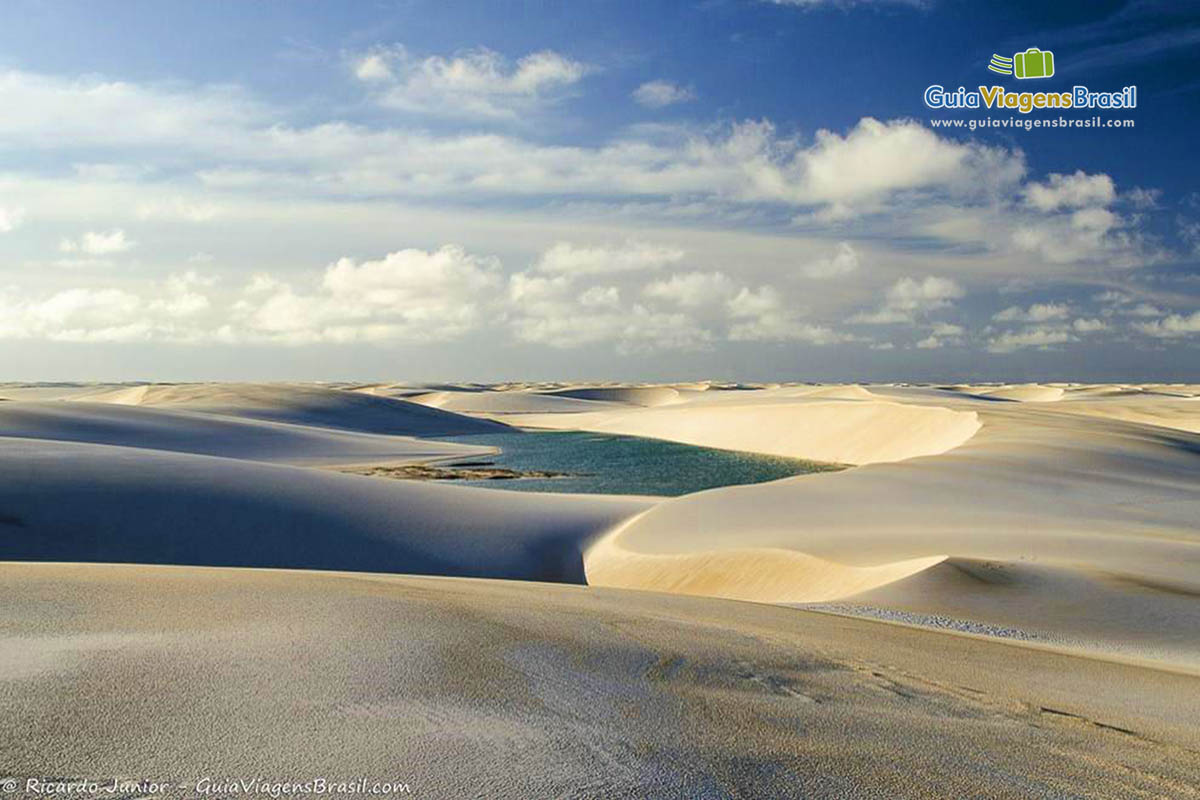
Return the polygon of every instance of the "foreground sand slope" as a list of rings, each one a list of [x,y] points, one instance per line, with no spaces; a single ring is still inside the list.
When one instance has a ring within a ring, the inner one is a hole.
[[[704,798],[1196,798],[1198,679],[865,621],[710,599],[523,583],[319,573],[80,565],[0,564],[0,744],[6,776],[158,778],[186,784],[169,795],[195,797],[185,787],[200,778],[290,780],[367,778],[407,782],[416,797]]]

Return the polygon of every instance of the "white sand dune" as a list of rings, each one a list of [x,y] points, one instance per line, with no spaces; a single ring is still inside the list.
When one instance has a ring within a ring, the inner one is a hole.
[[[408,397],[411,402],[454,412],[496,416],[513,413],[574,413],[621,408],[617,402],[577,398],[570,396],[523,391],[493,391],[479,392],[440,391]]]
[[[648,506],[645,500],[597,496],[540,495],[353,476],[311,469],[140,448],[0,437],[0,559],[85,561],[312,568],[573,581],[582,582],[581,544]]]
[[[844,602],[848,610],[858,607],[902,613],[884,616],[921,623],[925,617],[951,624],[965,620],[1033,643],[1085,651],[1098,651],[1133,660],[1143,660],[1193,672],[1200,663],[1200,593],[1196,586],[1157,581],[1135,574],[1024,561],[988,561],[958,558],[947,560],[902,579],[854,595]]]
[[[0,436],[134,447],[235,458],[303,464],[408,463],[484,454],[489,449],[409,437],[382,435],[181,411],[86,402],[11,402],[0,406]]]
[[[679,402],[680,392],[675,387],[665,386],[628,386],[626,387],[578,387],[558,390],[545,393],[553,396],[621,403],[637,406],[658,406]]]
[[[1200,432],[1200,401],[1197,397],[1163,392],[1134,392],[1127,391],[1100,395],[1092,394],[1081,397],[1072,391],[1061,406],[1063,411],[1130,422],[1159,426],[1193,432]]]
[[[943,561],[942,555],[898,561],[878,566],[857,567],[840,564],[786,549],[747,548],[659,555],[627,551],[620,546],[616,536],[608,536],[593,545],[587,552],[587,580],[592,585],[612,586],[652,584],[657,591],[755,601],[766,598],[773,602],[811,603],[838,599],[899,581]]]
[[[1015,386],[1004,386],[996,388],[981,387],[969,389],[969,392],[986,398],[1022,402],[1055,402],[1061,400],[1064,396],[1064,389],[1059,387],[1030,384]]]
[[[699,587],[714,595],[773,602],[804,600],[805,584],[789,580],[796,556],[830,562],[825,578],[811,582],[823,599],[837,595],[839,578],[846,598],[861,590],[845,567],[875,568],[878,574],[905,574],[904,565],[943,556],[1011,563],[1034,562],[1085,582],[1095,575],[1107,575],[1107,606],[1126,608],[1077,635],[1077,616],[1087,608],[1067,601],[1043,609],[1039,624],[1053,639],[1085,644],[1105,654],[1109,643],[1125,638],[1138,654],[1200,669],[1194,649],[1173,646],[1187,617],[1157,620],[1134,595],[1167,585],[1176,594],[1200,593],[1200,437],[1187,432],[1085,416],[1082,404],[991,403],[944,392],[943,410],[952,415],[972,409],[982,426],[975,435],[942,454],[757,485],[719,489],[662,502],[589,551],[586,568],[594,583],[632,588]],[[826,445],[819,435],[809,451],[794,431],[809,430],[808,415],[827,413],[821,404],[763,399],[760,406],[746,405],[744,423],[727,425],[721,443],[756,450],[763,438],[792,436],[793,454],[814,457]],[[872,386],[871,393],[890,399],[879,408],[916,408],[930,403],[935,391]],[[923,612],[955,614],[961,606],[960,591],[946,588],[924,594]],[[677,439],[673,424],[656,425],[657,409],[636,413],[642,423],[621,422],[622,430]],[[1030,608],[1016,605],[996,609],[991,621],[1020,628]],[[1076,584],[1065,582],[1045,593],[1067,598]],[[1133,616],[1143,620],[1137,637],[1122,633]],[[754,580],[735,580],[726,569],[731,562],[745,574]],[[1164,397],[1148,397],[1146,408],[1179,401]],[[898,435],[907,430],[901,413],[891,418]],[[697,575],[703,564],[711,564],[711,575]],[[862,452],[862,462],[884,454]]]
[[[72,400],[174,409],[383,434],[434,436],[492,432],[504,429],[500,423],[469,418],[399,399],[312,385],[266,384],[173,384],[107,388],[95,392],[73,395]]]
[[[167,797],[196,797],[190,787],[200,777],[404,781],[415,797],[746,798],[829,800],[848,798],[1193,797],[1200,768],[1197,679],[1158,671],[792,609],[689,597],[524,583],[335,573],[54,564],[1,564],[0,742],[6,776],[149,777],[172,781]]]
[[[975,412],[881,400],[841,400],[790,396],[787,389],[779,390],[706,393],[690,402],[655,408],[629,407],[612,411],[564,416],[529,414],[505,418],[515,425],[554,428],[574,428],[671,440],[703,446],[748,451],[836,463],[863,464],[904,459],[945,452],[969,439],[980,427]]]
[[[77,564],[0,566],[0,716],[0,748],[13,774],[130,775],[146,770],[186,778],[201,770],[394,776],[397,763],[431,796],[513,796],[700,797],[719,785],[736,797],[1191,796],[1200,763],[1200,644],[1200,393],[1195,387],[997,386],[604,387],[603,400],[562,394],[585,387],[542,384],[422,387],[443,409],[391,398],[399,384],[373,386],[197,385],[6,387],[0,410],[0,559],[349,570],[359,575]],[[613,432],[858,465],[854,468],[667,499],[532,494],[347,476],[295,464],[424,460],[474,450],[413,437],[504,429],[491,416],[515,425]],[[584,583],[591,587],[386,577],[368,571]],[[820,603],[821,614],[765,604]]]

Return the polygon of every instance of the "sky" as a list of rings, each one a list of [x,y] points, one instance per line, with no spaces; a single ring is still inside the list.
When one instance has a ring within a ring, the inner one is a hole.
[[[376,2],[63,2],[8,0],[0,23],[0,380],[419,380],[1200,381],[1200,368],[1200,5],[1176,2],[962,2],[958,0],[703,0],[684,2],[380,0]],[[928,86],[1048,93],[1137,89],[1135,109],[929,109]],[[988,61],[1032,48],[1054,52],[1055,75],[1026,80],[988,70]]]

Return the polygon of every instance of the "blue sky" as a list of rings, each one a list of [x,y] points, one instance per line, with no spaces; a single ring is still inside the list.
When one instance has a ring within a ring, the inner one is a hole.
[[[653,4],[509,2],[7,3],[0,35],[0,349],[7,379],[463,379],[1198,380],[1200,372],[1200,191],[1193,143],[1200,113],[1200,9],[1177,3],[752,2],[712,0]],[[1133,120],[1133,128],[966,130],[931,126],[934,119],[1022,118],[1014,111],[931,112],[921,98],[929,84],[1030,91],[1139,89],[1136,110],[1064,111],[1062,117]],[[1056,76],[1024,81],[987,72],[987,60],[1035,46],[1055,51]]]

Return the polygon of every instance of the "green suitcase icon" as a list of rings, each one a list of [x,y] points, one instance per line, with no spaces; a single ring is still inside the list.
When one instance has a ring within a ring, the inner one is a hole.
[[[1036,48],[1029,48],[1025,52],[1014,54],[1014,76],[1019,79],[1046,78],[1054,75],[1054,57],[1052,51],[1043,51]]]

